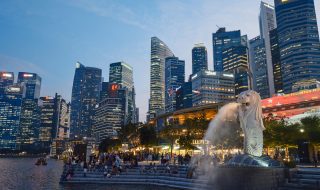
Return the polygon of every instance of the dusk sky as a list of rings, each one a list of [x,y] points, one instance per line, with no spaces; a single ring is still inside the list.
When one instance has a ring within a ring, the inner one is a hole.
[[[167,44],[177,57],[186,61],[186,78],[191,72],[191,49],[195,43],[203,42],[208,50],[209,69],[213,68],[211,34],[216,31],[218,26],[233,30],[241,29],[241,34],[247,34],[250,39],[259,34],[258,18],[260,1],[256,0],[151,0],[57,0],[52,1],[32,0],[27,1],[19,0],[1,0],[0,5],[0,71],[14,71],[16,78],[19,71],[34,72],[39,74],[42,78],[41,96],[53,96],[57,92],[70,101],[75,64],[78,60],[86,66],[97,67],[103,69],[103,78],[108,81],[108,64],[119,61],[124,61],[132,66],[134,70],[134,81],[136,89],[136,99],[137,105],[140,109],[140,120],[144,121],[148,108],[150,72],[150,37],[156,36]],[[315,0],[315,6],[317,10],[318,26],[320,22],[320,0]],[[273,0],[265,1],[273,4]]]

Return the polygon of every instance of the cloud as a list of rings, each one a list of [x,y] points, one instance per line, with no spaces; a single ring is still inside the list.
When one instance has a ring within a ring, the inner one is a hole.
[[[17,72],[24,72],[22,71],[29,72],[33,72],[38,74],[41,76],[49,76],[50,74],[46,71],[40,67],[39,68],[38,64],[32,63],[28,61],[14,57],[9,56],[1,54],[0,55],[0,66],[1,70]]]
[[[74,0],[69,2],[71,6],[77,7],[97,15],[98,16],[110,18],[123,22],[123,23],[137,27],[143,30],[147,30],[147,26],[142,23],[139,19],[137,14],[128,7],[120,4],[115,1],[110,1],[90,0]]]

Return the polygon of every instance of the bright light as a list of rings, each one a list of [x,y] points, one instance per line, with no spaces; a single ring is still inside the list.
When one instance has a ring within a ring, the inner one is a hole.
[[[33,74],[28,74],[26,73],[22,75],[25,77],[33,77]]]
[[[304,129],[300,129],[300,132],[303,133],[304,133]]]
[[[210,71],[206,71],[204,72],[208,75],[216,75],[216,72]]]
[[[12,76],[12,74],[10,73],[3,73],[2,76],[5,77],[11,78]]]
[[[223,76],[228,77],[232,77],[233,79],[234,75],[232,74],[223,74]]]

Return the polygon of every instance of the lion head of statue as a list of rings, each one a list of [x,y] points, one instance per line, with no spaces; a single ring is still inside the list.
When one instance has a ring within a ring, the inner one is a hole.
[[[263,130],[264,128],[264,127],[262,119],[262,114],[261,99],[260,95],[256,92],[252,90],[249,90],[242,92],[238,95],[237,102],[239,105],[240,112],[242,112],[243,116],[247,116],[250,114],[255,114],[255,117],[257,121],[258,121],[262,128]]]

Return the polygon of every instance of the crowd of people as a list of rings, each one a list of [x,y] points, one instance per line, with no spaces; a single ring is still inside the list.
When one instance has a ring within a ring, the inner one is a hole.
[[[130,152],[120,153],[109,153],[105,152],[97,155],[91,154],[86,162],[84,158],[80,156],[69,157],[66,162],[66,179],[72,178],[73,172],[74,174],[72,165],[80,166],[83,170],[83,177],[86,177],[88,172],[93,172],[97,171],[102,172],[104,177],[109,178],[119,175],[123,173],[128,173],[128,170],[134,168],[138,168],[140,174],[154,174],[158,173],[173,174],[179,174],[179,166],[187,166],[187,172],[186,177],[191,178],[196,175],[196,168],[199,168],[199,171],[208,169],[207,165],[214,167],[227,160],[233,156],[227,155],[223,156],[224,159],[220,159],[221,155],[211,155],[213,156],[205,155],[200,155],[192,157],[187,152],[185,155],[177,154],[164,153],[142,152],[134,154]]]

